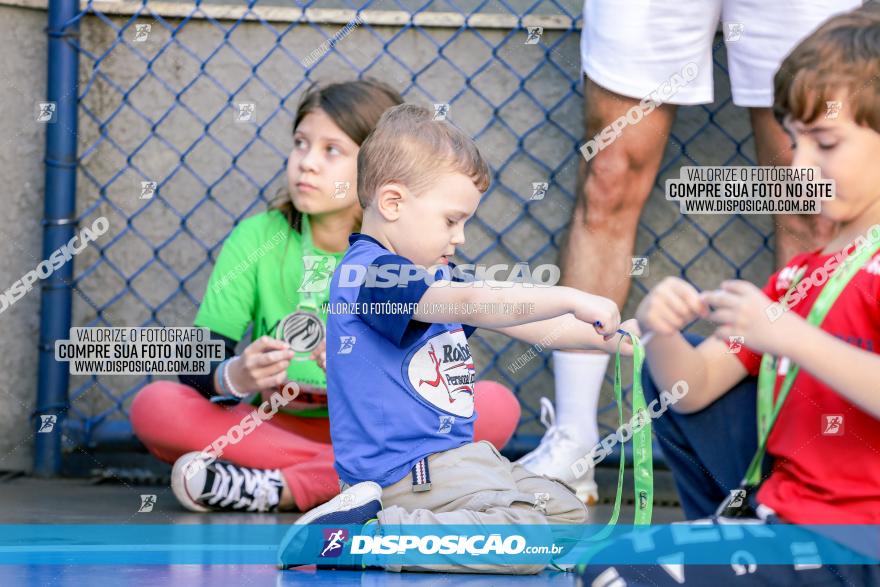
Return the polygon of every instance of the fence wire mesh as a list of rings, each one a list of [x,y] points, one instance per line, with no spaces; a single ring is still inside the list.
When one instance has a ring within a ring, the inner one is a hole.
[[[77,18],[81,34],[72,40],[80,55],[77,215],[81,226],[106,215],[111,230],[77,258],[74,285],[74,326],[188,326],[192,321],[223,240],[239,220],[265,209],[283,186],[296,102],[309,83],[372,77],[392,84],[408,102],[449,105],[448,119],[471,135],[491,166],[494,182],[467,228],[461,262],[556,264],[563,233],[570,219],[583,134],[583,96],[579,60],[580,2],[387,2],[310,6],[311,13],[252,1],[242,5],[143,1],[126,12],[108,2],[87,2]],[[664,201],[659,187],[683,165],[747,165],[755,162],[748,117],[731,103],[723,42],[718,38],[714,48],[715,103],[680,109],[653,193],[641,218],[635,254],[649,258],[649,274],[635,278],[624,314],[631,315],[647,288],[664,275],[679,275],[704,288],[731,274],[758,282],[769,272],[771,219],[761,216],[681,216],[676,206]],[[537,417],[539,395],[552,395],[553,381],[547,352],[515,371],[507,367],[528,348],[501,335],[479,334],[471,342],[480,377],[501,381],[516,391],[524,407],[518,441],[533,444],[542,430]],[[67,437],[91,445],[101,425],[125,423],[131,398],[151,377],[117,376],[72,376],[67,426],[82,433]],[[609,390],[603,392],[599,417],[603,427],[615,424]],[[548,183],[544,199],[533,200],[533,182]],[[251,121],[239,121],[242,104],[253,105]],[[527,27],[542,25],[537,43]]]

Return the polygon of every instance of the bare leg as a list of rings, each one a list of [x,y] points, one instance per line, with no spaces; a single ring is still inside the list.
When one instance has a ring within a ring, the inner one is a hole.
[[[655,180],[675,114],[675,106],[661,105],[635,123],[625,126],[615,140],[588,160],[580,158],[573,216],[560,256],[562,284],[612,299],[622,308],[629,289],[631,260],[639,217]],[[578,498],[591,505],[599,496],[592,474],[573,479],[569,464],[582,456],[598,441],[597,407],[609,357],[602,352],[554,351],[553,360],[556,418],[549,417],[548,425],[557,426],[560,433],[545,436],[538,448],[518,461],[531,472],[566,481],[575,490]],[[640,100],[623,97],[602,88],[587,79],[585,93],[585,137],[590,140],[633,108],[639,108]]]
[[[776,268],[781,267],[796,254],[821,247],[828,243],[837,231],[837,225],[833,222],[817,215],[781,214],[774,217],[776,232]],[[792,162],[791,139],[775,119],[770,108],[750,108],[750,116],[755,138],[755,147],[759,166],[789,166]]]
[[[655,180],[675,114],[675,105],[661,105],[635,125],[628,125],[616,140],[589,161],[580,160],[573,217],[560,257],[563,284],[610,298],[622,307],[625,302],[630,283],[629,270],[639,217]],[[585,94],[585,118],[587,139],[591,138],[634,106],[638,107],[639,100],[618,95],[602,88],[587,79]]]
[[[660,106],[635,125],[627,125],[617,139],[588,162],[580,158],[573,216],[560,256],[562,284],[610,298],[622,307],[626,300],[630,283],[629,271],[639,217],[655,180],[675,115],[675,106],[666,104]],[[639,103],[637,99],[624,97],[604,89],[587,79],[585,90],[585,138],[591,138]]]

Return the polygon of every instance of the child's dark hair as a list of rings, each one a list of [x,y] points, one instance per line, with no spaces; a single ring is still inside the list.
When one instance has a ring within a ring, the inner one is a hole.
[[[388,109],[403,102],[403,98],[390,85],[371,79],[365,79],[324,85],[316,83],[309,87],[300,100],[293,123],[293,133],[305,116],[319,109],[326,113],[341,130],[354,142],[360,146],[376,125],[384,112]],[[299,233],[301,230],[301,214],[293,205],[285,188],[271,207],[283,213],[291,227]]]
[[[781,123],[788,114],[796,120],[809,124],[828,111],[828,102],[845,101],[840,106],[856,123],[880,132],[880,3],[869,2],[858,9],[832,17],[798,44],[784,60],[774,78],[775,99],[773,108],[775,117]]]

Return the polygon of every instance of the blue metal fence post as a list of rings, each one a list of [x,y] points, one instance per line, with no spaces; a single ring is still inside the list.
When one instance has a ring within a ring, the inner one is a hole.
[[[48,69],[47,102],[55,103],[54,119],[46,125],[45,184],[42,254],[44,259],[73,237],[76,219],[75,198],[77,155],[78,50],[72,41],[78,34],[79,0],[50,0],[48,7]],[[35,433],[34,456],[34,474],[43,477],[57,475],[61,468],[61,443],[62,421],[67,408],[69,375],[68,364],[54,360],[54,340],[67,338],[71,324],[73,260],[62,266],[41,284],[38,390],[34,419],[39,420],[39,415],[56,415],[57,419],[52,433]]]

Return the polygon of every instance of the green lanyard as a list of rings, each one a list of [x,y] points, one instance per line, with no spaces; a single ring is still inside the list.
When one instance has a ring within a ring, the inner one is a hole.
[[[799,371],[799,366],[790,364],[778,393],[778,398],[774,404],[773,398],[777,375],[777,359],[769,354],[764,354],[761,363],[758,382],[757,421],[759,447],[750,464],[743,481],[743,485],[755,487],[761,482],[761,466],[766,450],[767,439],[788,394]],[[864,247],[852,254],[838,266],[825,285],[808,313],[807,321],[817,327],[821,325],[833,305],[849,282],[880,248],[880,241]],[[799,280],[791,285],[783,300],[787,300],[797,284]]]
[[[634,428],[632,436],[635,510],[633,525],[650,525],[653,505],[653,473],[651,420],[648,414],[642,387],[642,367],[644,360],[644,347],[636,335],[627,333],[632,342],[633,349],[632,412],[638,423]],[[615,358],[614,396],[618,407],[619,424],[622,428],[624,423],[621,374],[620,345],[625,337],[621,336]],[[611,518],[607,527],[609,531],[617,523],[622,499],[622,493],[625,470],[625,447],[621,445],[617,492]]]
[[[313,287],[309,288],[305,280],[308,276],[312,280],[326,278],[326,274],[332,272],[333,268],[328,266],[329,258],[325,255],[319,255],[314,247],[311,233],[310,222],[307,214],[301,214],[301,250],[303,258],[308,257],[315,259],[321,258],[316,265],[305,270],[302,285],[299,289],[299,301],[297,309],[309,310],[317,314],[321,305],[318,300],[318,294]],[[329,291],[322,292],[325,298],[329,298]]]
[[[313,244],[309,219],[305,213],[301,217],[301,250],[304,266],[302,281],[297,289],[298,301],[294,312],[281,319],[275,328],[274,337],[285,341],[296,351],[293,360],[288,368],[288,375],[291,380],[297,380],[296,374],[299,368],[295,362],[308,360],[311,352],[317,347],[326,336],[325,315],[321,308],[321,302],[329,299],[329,288],[328,277],[335,268],[335,264],[331,265],[332,257],[318,253]],[[312,265],[305,267],[307,257]]]
[[[650,525],[652,516],[653,502],[653,472],[651,420],[648,413],[642,387],[642,368],[644,360],[644,348],[637,335],[618,331],[632,340],[633,350],[632,412],[636,417],[637,424],[634,428],[632,436],[635,506],[634,525]],[[580,558],[579,569],[583,570],[593,556],[607,546],[607,537],[611,534],[619,519],[625,470],[625,445],[621,445],[616,497],[610,520],[600,532],[586,540],[589,544],[586,551]],[[615,360],[614,395],[617,404],[620,430],[624,425],[620,345],[623,340],[623,335],[618,344]]]

